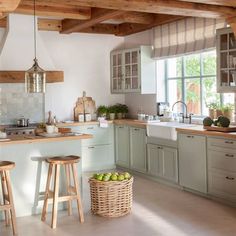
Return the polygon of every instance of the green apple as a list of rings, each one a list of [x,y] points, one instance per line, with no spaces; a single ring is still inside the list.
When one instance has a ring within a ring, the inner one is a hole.
[[[117,181],[118,178],[117,175],[113,174],[111,176],[111,180],[113,181]]]
[[[131,175],[127,172],[124,173],[124,178],[126,179],[130,179],[131,177]]]
[[[102,181],[103,179],[103,174],[99,174],[99,176],[98,174],[96,179]]]
[[[118,181],[123,181],[125,179],[124,175],[120,174],[122,175],[118,175]]]
[[[96,173],[93,175],[94,180],[95,179],[97,179],[97,176],[100,174]]]
[[[109,181],[110,179],[110,175],[104,175],[102,180],[105,181]]]

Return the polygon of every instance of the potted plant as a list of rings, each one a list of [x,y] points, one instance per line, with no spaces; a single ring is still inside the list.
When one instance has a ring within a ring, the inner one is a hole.
[[[207,105],[207,106],[209,110],[209,117],[211,117],[213,119],[217,118],[216,115],[216,110],[218,106],[217,103],[211,103]]]
[[[117,111],[116,106],[109,106],[107,110],[109,114],[109,118],[110,120],[114,120],[116,115],[116,109]]]
[[[128,107],[124,104],[116,104],[117,116],[118,119],[120,119],[124,118],[126,113],[128,113]]]
[[[227,117],[227,119],[228,117],[230,121],[232,121],[233,115],[234,105],[232,104],[227,104],[223,106],[222,105],[222,109],[223,115]]]
[[[105,117],[106,119],[108,109],[107,108],[106,106],[102,105],[97,108],[97,112],[99,117]]]

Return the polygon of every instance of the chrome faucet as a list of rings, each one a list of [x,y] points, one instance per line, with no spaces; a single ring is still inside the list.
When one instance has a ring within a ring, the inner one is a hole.
[[[189,124],[191,124],[192,120],[192,115],[194,114],[190,113],[188,116],[187,106],[186,103],[185,103],[182,101],[179,101],[175,102],[172,106],[172,112],[173,110],[175,105],[179,103],[183,104],[185,108],[185,113],[180,113],[182,116],[182,123],[184,123],[184,119],[187,118],[185,119],[189,119]]]

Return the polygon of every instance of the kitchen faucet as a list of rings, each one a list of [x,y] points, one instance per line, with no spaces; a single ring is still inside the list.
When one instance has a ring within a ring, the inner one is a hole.
[[[182,123],[184,123],[184,119],[186,118],[187,120],[189,117],[189,124],[191,124],[192,120],[192,115],[194,114],[190,113],[188,117],[187,107],[186,103],[185,103],[182,101],[179,101],[175,102],[172,106],[172,112],[173,110],[175,105],[179,103],[183,104],[185,108],[185,114],[183,113],[179,113],[182,114]]]

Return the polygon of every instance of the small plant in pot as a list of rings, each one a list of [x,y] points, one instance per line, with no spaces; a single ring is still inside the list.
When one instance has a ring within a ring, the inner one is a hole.
[[[116,104],[117,114],[117,118],[120,119],[124,118],[125,116],[126,113],[127,115],[128,111],[128,107],[124,104]]]
[[[110,120],[114,120],[116,115],[116,109],[117,111],[116,106],[109,106],[108,108],[109,118]]]
[[[97,112],[99,117],[103,117],[106,118],[108,110],[108,108],[106,106],[102,105],[97,108]]]
[[[223,106],[222,107],[222,111],[224,116],[226,117],[231,121],[232,121],[233,115],[234,105],[232,104],[227,104]]]
[[[215,119],[216,117],[216,110],[218,106],[217,103],[209,103],[207,106],[209,110],[209,116],[211,119]]]

